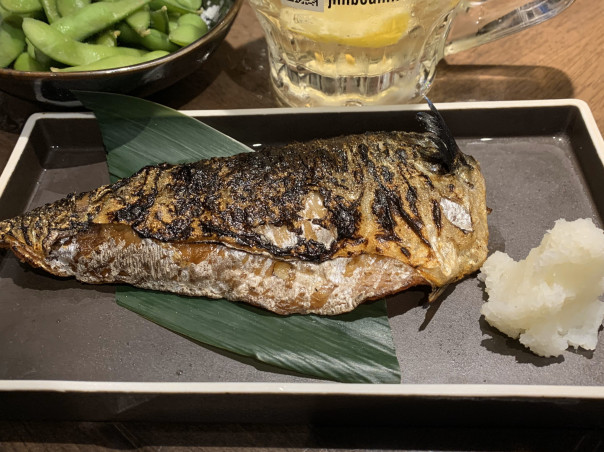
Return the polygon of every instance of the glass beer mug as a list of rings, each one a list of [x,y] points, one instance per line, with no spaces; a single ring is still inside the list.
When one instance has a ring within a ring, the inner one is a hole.
[[[431,0],[250,0],[265,33],[269,51],[271,78],[279,99],[288,106],[300,106],[396,104],[417,101],[427,92],[433,79],[438,61],[444,56],[494,40],[543,21],[559,13],[571,4],[572,0]]]

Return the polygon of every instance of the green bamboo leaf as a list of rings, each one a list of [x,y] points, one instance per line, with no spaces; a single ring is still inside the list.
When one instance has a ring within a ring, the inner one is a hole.
[[[282,316],[241,303],[197,297],[184,297],[172,294],[141,290],[123,286],[117,289],[116,297],[118,304],[164,327],[197,341],[269,364],[310,376],[343,382],[400,383],[400,371],[395,351],[384,300],[361,305],[352,312],[337,316],[296,315]],[[144,166],[163,162],[180,163],[212,157],[227,156],[250,151],[246,146],[194,119],[166,107],[137,98],[115,94],[78,92],[77,96],[87,108],[93,110],[98,120],[108,154],[108,166],[113,179],[128,176]]]
[[[308,315],[279,316],[255,307],[223,300],[201,299],[121,287],[117,291],[117,303],[164,327],[200,342],[256,359],[262,362],[303,374],[342,382],[389,383],[400,383],[399,366],[395,355],[384,300],[367,304],[349,313],[331,317]]]
[[[176,164],[214,157],[223,157],[251,151],[247,146],[189,116],[184,115],[170,108],[138,98],[119,94],[77,91],[75,95],[88,109],[92,110],[97,118],[108,154],[109,170],[112,182],[131,175],[145,166],[166,162]]]

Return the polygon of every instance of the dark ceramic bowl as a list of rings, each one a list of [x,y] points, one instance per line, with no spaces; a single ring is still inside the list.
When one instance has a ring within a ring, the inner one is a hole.
[[[136,65],[104,70],[66,73],[46,72],[26,72],[9,69],[0,69],[0,90],[18,98],[63,107],[74,107],[80,105],[70,90],[84,90],[110,92],[140,96],[148,96],[175,83],[196,70],[202,65],[223,40],[228,32],[244,0],[223,0],[215,23],[208,33],[197,41],[177,51],[159,59]]]

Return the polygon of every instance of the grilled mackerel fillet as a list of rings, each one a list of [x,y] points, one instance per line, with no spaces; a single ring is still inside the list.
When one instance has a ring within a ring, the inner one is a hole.
[[[87,193],[75,194],[0,223],[0,246],[9,247],[23,261],[59,276],[71,276],[88,283],[127,283],[141,288],[242,301],[282,314],[300,313],[335,314],[350,311],[365,300],[374,299],[417,285],[430,285],[435,291],[477,270],[486,258],[488,236],[484,181],[476,161],[459,151],[435,115],[423,115],[429,130],[424,133],[369,133],[294,144],[176,166],[167,164],[144,168],[135,175]]]

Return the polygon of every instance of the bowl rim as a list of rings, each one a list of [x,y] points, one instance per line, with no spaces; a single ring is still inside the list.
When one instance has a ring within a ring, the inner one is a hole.
[[[98,78],[132,72],[145,71],[176,59],[211,41],[231,26],[235,19],[242,5],[245,0],[232,0],[232,5],[222,19],[217,23],[203,36],[194,42],[174,52],[159,58],[138,64],[113,68],[90,71],[58,72],[46,71],[23,71],[7,68],[0,68],[0,76],[10,76],[11,78],[22,79],[59,78],[68,80],[71,79],[76,80],[81,79]]]

